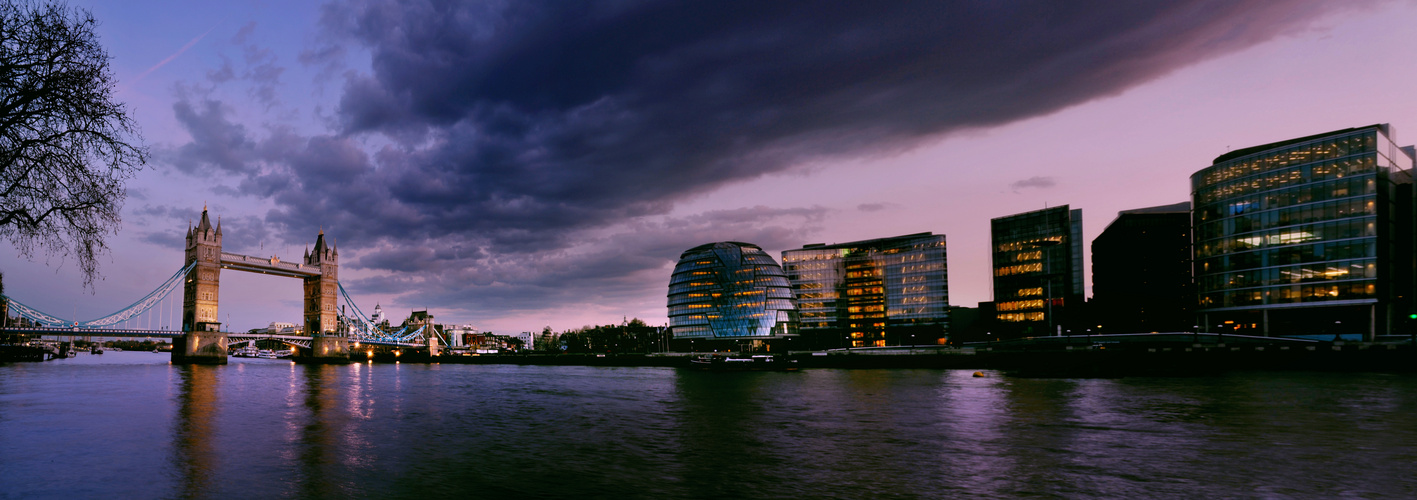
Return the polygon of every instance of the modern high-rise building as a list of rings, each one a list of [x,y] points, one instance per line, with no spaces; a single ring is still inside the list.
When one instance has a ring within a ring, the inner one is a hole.
[[[682,253],[671,277],[668,294],[668,313],[672,335],[676,339],[716,339],[757,340],[795,336],[797,332],[797,310],[791,289],[782,269],[772,257],[756,245],[737,242],[720,242],[697,246]]]
[[[1063,206],[992,219],[991,226],[994,306],[997,332],[993,336],[1000,338],[1061,335],[1077,330],[1080,335],[1086,327],[1082,315],[1084,289],[1082,239],[1082,211]]]
[[[1091,244],[1093,296],[1087,307],[1092,330],[1106,333],[1174,332],[1193,331],[1195,292],[1192,279],[1190,202],[1122,211]]]
[[[1262,335],[1368,339],[1391,332],[1399,316],[1405,317],[1412,290],[1411,270],[1412,204],[1410,191],[1414,149],[1396,145],[1392,127],[1382,124],[1334,131],[1232,151],[1216,158],[1211,166],[1192,174],[1194,257],[1198,296],[1198,320],[1203,330]]]
[[[945,236],[927,232],[901,236],[837,244],[810,244],[798,249],[783,251],[782,259],[799,306],[802,335],[808,348],[863,347],[944,343],[948,339],[949,311]]]

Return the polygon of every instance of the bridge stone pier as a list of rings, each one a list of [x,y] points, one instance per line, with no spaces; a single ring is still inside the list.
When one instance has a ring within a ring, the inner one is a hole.
[[[215,229],[210,223],[207,211],[204,207],[199,224],[196,228],[189,227],[186,237],[184,266],[196,263],[186,278],[184,285],[183,314],[183,336],[174,339],[172,362],[180,364],[227,364],[227,339],[218,322],[218,302],[222,233],[219,220]]]
[[[338,251],[333,243],[326,245],[322,229],[312,252],[307,250],[304,261],[298,263],[282,262],[278,257],[262,258],[222,252],[222,231],[220,220],[214,228],[204,207],[198,226],[189,228],[186,238],[184,266],[196,263],[185,278],[183,308],[183,336],[174,339],[172,362],[180,364],[226,364],[228,339],[218,319],[220,271],[225,269],[300,278],[304,281],[304,308],[305,332],[312,337],[310,348],[298,350],[295,361],[309,363],[349,363],[346,331],[338,323],[336,305],[338,289]]]

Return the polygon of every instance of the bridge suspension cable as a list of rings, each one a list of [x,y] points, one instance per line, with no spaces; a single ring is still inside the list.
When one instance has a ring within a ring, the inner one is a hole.
[[[104,328],[113,326],[145,312],[158,304],[183,283],[183,278],[196,266],[195,261],[177,272],[144,297],[117,312],[95,319],[81,322],[63,319],[18,302],[11,297],[0,295],[9,303],[9,307],[24,317],[38,324],[48,327]]]
[[[353,318],[342,313],[338,313],[339,319],[349,326],[352,337],[360,341],[383,342],[395,342],[404,343],[424,340],[423,334],[425,327],[421,327],[410,333],[407,325],[395,332],[385,332],[369,319],[356,304],[340,283],[339,291],[345,302],[354,315]]]

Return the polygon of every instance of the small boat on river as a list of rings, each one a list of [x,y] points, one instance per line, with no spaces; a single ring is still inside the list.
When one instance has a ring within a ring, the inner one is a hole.
[[[706,371],[799,371],[798,361],[771,355],[754,355],[746,357],[738,356],[716,356],[710,355],[691,359],[690,368]]]

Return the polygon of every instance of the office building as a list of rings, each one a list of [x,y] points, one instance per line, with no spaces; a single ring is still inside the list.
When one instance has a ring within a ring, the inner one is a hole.
[[[1088,304],[1089,328],[1102,333],[1178,332],[1193,331],[1195,294],[1191,276],[1190,202],[1123,211],[1091,244],[1093,298]]]
[[[1074,333],[1082,334],[1086,324],[1082,314],[1084,290],[1082,246],[1082,212],[1063,206],[992,219],[991,225],[993,288],[997,338],[1058,335]]]
[[[1412,205],[1410,193],[1414,148],[1397,146],[1391,126],[1380,124],[1330,132],[1237,150],[1217,157],[1212,165],[1191,175],[1195,272],[1198,291],[1198,321],[1202,330],[1259,335],[1365,339],[1391,333],[1400,315],[1405,318],[1412,289],[1411,269]]]
[[[745,340],[778,338],[797,335],[797,307],[782,267],[757,245],[735,242],[720,242],[698,246],[683,252],[672,274],[668,295],[668,313],[672,335],[676,339],[726,339]]]
[[[783,251],[782,260],[799,307],[804,347],[811,349],[932,344],[947,342],[949,323],[948,287],[945,236],[927,232],[901,236],[837,244],[810,244],[798,249]]]

